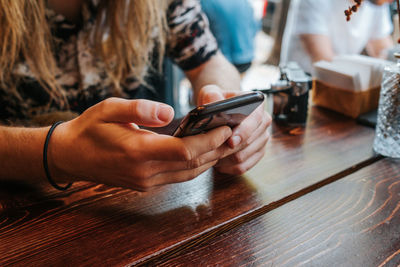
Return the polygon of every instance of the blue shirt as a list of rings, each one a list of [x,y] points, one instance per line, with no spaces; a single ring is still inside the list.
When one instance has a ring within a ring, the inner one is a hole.
[[[254,56],[254,39],[257,32],[260,28],[261,22],[255,19],[253,8],[247,0],[201,0],[202,9],[209,19],[210,24],[210,28],[217,40],[220,50],[229,61],[234,64],[241,64],[250,63]]]

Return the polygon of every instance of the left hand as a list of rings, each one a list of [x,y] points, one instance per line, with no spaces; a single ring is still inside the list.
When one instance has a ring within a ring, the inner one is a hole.
[[[232,136],[228,139],[226,143],[229,148],[225,156],[221,159],[219,161],[215,167],[217,171],[224,173],[236,175],[241,175],[254,166],[264,155],[265,151],[265,147],[269,138],[267,130],[271,123],[271,117],[264,109],[264,103],[263,103],[238,125],[233,129]],[[225,91],[215,85],[206,85],[199,92],[197,104],[201,105],[217,101],[236,96],[241,94],[245,94],[245,92],[235,91]]]

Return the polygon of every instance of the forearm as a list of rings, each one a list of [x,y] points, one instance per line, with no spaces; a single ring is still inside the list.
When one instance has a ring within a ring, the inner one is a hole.
[[[17,180],[24,180],[32,182],[44,181],[44,177],[45,177],[42,160],[43,147],[45,138],[48,128],[26,128],[4,127],[0,127],[0,179]]]
[[[216,85],[225,90],[240,90],[240,81],[241,83],[240,75],[234,66],[229,62],[225,58],[222,54],[219,53],[214,56],[207,62],[199,67],[193,70],[186,72],[186,74],[190,81],[193,87],[195,98],[196,100],[200,89],[207,85]]]
[[[387,58],[388,54],[387,53],[389,48],[393,47],[393,43],[392,39],[388,36],[388,37],[380,39],[370,40],[367,45],[366,48],[367,54],[370,56],[380,58]]]
[[[316,34],[303,34],[299,36],[303,46],[303,47],[310,57],[310,58],[312,62],[316,62],[322,60],[324,60],[331,61],[335,55],[335,54],[332,47],[331,40],[327,36]]]

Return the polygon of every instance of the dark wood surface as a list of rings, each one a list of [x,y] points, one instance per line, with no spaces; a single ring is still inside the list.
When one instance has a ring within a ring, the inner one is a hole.
[[[398,266],[400,258],[400,161],[383,159],[352,174],[336,182],[326,186],[286,204],[241,226],[226,232],[210,241],[189,249],[178,256],[165,262],[153,262],[160,266],[201,266],[208,262],[219,266],[244,264],[252,266]]]
[[[361,170],[381,159],[372,152],[373,129],[358,125],[353,120],[322,109],[312,108],[306,128],[297,128],[272,125],[272,137],[267,147],[266,155],[255,168],[243,176],[235,177],[218,174],[209,171],[189,182],[166,186],[151,192],[143,193],[88,183],[76,183],[68,192],[57,192],[45,184],[36,186],[6,182],[0,182],[0,266],[9,265],[109,265],[150,264],[171,259],[189,248],[211,240],[216,240],[230,229],[241,229],[245,223],[260,220],[262,216],[287,203],[296,203],[296,199],[331,183],[335,184],[357,170]]]

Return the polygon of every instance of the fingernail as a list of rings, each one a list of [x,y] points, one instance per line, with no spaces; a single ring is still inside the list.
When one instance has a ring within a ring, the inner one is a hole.
[[[224,99],[224,96],[219,92],[209,92],[206,98],[207,102],[213,102],[218,101]]]
[[[236,135],[237,136],[233,136],[232,138],[232,142],[233,146],[235,146],[239,145],[241,141],[241,137]]]
[[[171,107],[167,105],[159,105],[157,112],[157,115],[158,119],[165,122],[170,120],[171,118],[171,114],[173,114],[173,112],[172,107]]]

